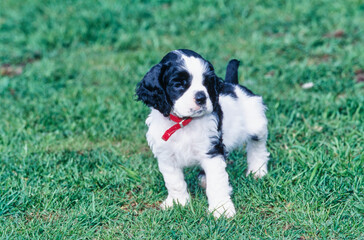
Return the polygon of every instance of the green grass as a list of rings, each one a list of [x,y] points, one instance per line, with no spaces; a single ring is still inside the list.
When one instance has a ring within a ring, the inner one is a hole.
[[[364,239],[364,153],[364,110],[364,85],[358,81],[360,69],[364,69],[364,3],[358,0],[316,1],[72,1],[2,0],[0,7],[0,239],[280,239]],[[134,89],[145,73],[168,52],[179,48],[187,48],[197,51],[213,63],[219,76],[223,76],[228,59],[237,58],[243,62],[240,68],[240,82],[263,97],[268,108],[269,132],[268,148],[271,154],[268,176],[258,181],[243,175],[246,166],[244,150],[235,151],[229,156],[227,169],[234,190],[233,201],[237,208],[237,216],[230,220],[222,219],[216,220],[207,213],[207,200],[203,190],[197,186],[197,168],[185,170],[192,201],[188,206],[162,211],[157,207],[167,194],[161,174],[145,140],[146,127],[144,122],[149,110],[139,102],[135,102]],[[300,85],[313,81],[314,87],[304,90]]]

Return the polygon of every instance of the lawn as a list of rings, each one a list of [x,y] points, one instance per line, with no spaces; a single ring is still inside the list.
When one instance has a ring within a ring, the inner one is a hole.
[[[0,239],[291,239],[364,239],[364,4],[361,0],[273,1],[199,1],[195,0],[175,1],[111,1],[1,0],[0,6]],[[146,127],[144,123],[150,109],[135,100],[134,89],[146,72],[168,52],[180,48],[193,49],[214,64],[218,76],[224,77],[227,61],[234,57],[241,61],[239,81],[257,94],[262,95],[268,108],[269,130],[268,149],[271,154],[269,166],[270,173],[261,180],[245,177],[246,155],[244,149],[232,152],[227,159],[230,181],[234,190],[232,198],[237,210],[236,218],[215,220],[207,211],[207,201],[204,191],[197,183],[198,168],[185,169],[186,177],[192,200],[188,206],[162,211],[158,206],[168,194],[157,164],[145,140]]]

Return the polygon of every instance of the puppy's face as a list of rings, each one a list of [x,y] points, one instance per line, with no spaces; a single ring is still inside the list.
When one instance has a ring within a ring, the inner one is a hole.
[[[177,50],[167,54],[161,61],[161,62],[152,68],[138,85],[136,92],[139,100],[142,100],[145,104],[158,110],[164,115],[167,116],[171,113],[176,115],[181,118],[188,117],[199,117],[212,112],[218,100],[218,87],[219,81],[211,64],[195,52],[188,50]]]

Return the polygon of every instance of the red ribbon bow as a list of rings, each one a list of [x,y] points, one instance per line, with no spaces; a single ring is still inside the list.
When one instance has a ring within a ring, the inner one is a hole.
[[[163,140],[166,141],[178,130],[187,125],[191,122],[192,118],[185,118],[183,119],[178,117],[171,114],[170,115],[170,120],[171,120],[177,123],[177,124],[174,125],[165,132],[162,137]]]

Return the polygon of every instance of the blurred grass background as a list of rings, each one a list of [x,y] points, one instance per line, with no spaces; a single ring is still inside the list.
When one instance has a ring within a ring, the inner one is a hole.
[[[240,239],[360,239],[364,238],[363,149],[364,3],[358,0],[280,1],[151,1],[1,0],[0,8],[0,238],[7,239],[221,239],[227,238]],[[159,210],[158,205],[167,195],[161,174],[145,140],[146,127],[144,122],[149,110],[140,103],[134,102],[134,88],[146,72],[168,52],[180,48],[192,49],[212,62],[219,76],[223,76],[228,59],[236,58],[242,61],[239,81],[257,94],[262,95],[268,108],[269,127],[270,175],[258,181],[243,175],[246,166],[244,150],[238,150],[230,154],[227,168],[234,191],[233,199],[238,211],[236,218],[214,220],[207,212],[207,200],[203,191],[196,184],[196,168],[186,170],[186,178],[192,198],[191,204],[166,211]],[[312,83],[314,87],[307,89],[302,87],[306,83]]]

